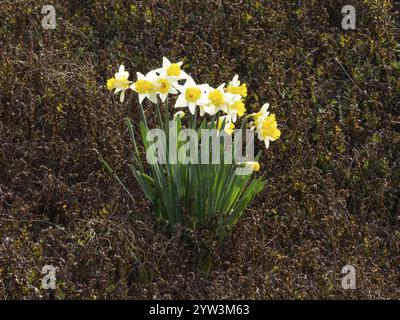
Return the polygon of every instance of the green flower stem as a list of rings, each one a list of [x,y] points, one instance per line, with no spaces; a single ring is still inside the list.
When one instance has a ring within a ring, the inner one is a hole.
[[[142,103],[139,104],[140,108],[141,116],[144,122],[146,128],[148,128],[147,121],[145,116],[143,107]]]
[[[155,106],[157,115],[159,119],[161,129],[165,130],[164,129],[164,125],[161,114],[159,106],[159,104],[158,102]]]

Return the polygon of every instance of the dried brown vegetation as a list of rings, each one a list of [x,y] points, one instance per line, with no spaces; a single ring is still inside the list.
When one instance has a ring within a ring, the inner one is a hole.
[[[340,24],[343,1],[331,0],[289,1],[121,1],[53,1],[57,11],[57,30],[46,31],[41,28],[41,8],[48,1],[6,0],[0,3],[0,250],[0,299],[48,298],[48,292],[40,289],[42,266],[52,264],[58,268],[56,298],[257,298],[400,298],[400,292],[400,110],[400,7],[397,1],[357,0],[358,28],[354,31],[341,30]],[[127,170],[131,149],[123,117],[139,118],[135,97],[122,104],[105,89],[105,82],[122,62],[131,71],[144,71],[158,66],[162,56],[184,60],[186,69],[195,77],[215,84],[229,80],[237,72],[252,92],[247,100],[248,111],[257,110],[262,102],[269,101],[280,122],[283,137],[269,149],[261,168],[268,173],[267,188],[256,198],[222,248],[213,248],[212,256],[201,242],[202,235],[186,238],[187,229],[175,235],[166,234]],[[99,164],[95,148],[107,159],[135,196],[134,204],[117,183]],[[357,269],[358,290],[345,291],[340,286],[341,268],[352,263]]]

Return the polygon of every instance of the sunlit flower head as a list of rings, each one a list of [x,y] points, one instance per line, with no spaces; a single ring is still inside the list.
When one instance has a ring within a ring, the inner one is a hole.
[[[270,113],[268,112],[269,104],[270,103],[267,103],[263,105],[259,112],[248,115],[253,118],[254,122],[251,125],[254,127],[259,127],[265,117],[266,118]]]
[[[258,137],[260,141],[264,141],[267,149],[269,146],[269,142],[277,140],[281,136],[281,132],[278,128],[277,122],[276,119],[275,114],[271,114],[267,116],[259,123],[259,124],[257,128]]]
[[[202,103],[207,87],[206,85],[197,85],[193,79],[190,77],[186,80],[184,85],[176,85],[176,87],[180,93],[175,104],[175,108],[179,108],[188,107],[191,114],[195,113],[196,106],[200,105]]]
[[[237,75],[235,75],[231,82],[228,85],[226,89],[226,92],[237,95],[239,95],[244,98],[247,97],[247,86],[245,83],[241,84],[240,85],[239,76]]]
[[[228,135],[232,135],[235,129],[235,125],[234,124],[231,120],[229,116],[222,116],[218,118],[217,128],[220,130],[221,130],[223,123],[224,125],[224,130]]]
[[[155,85],[157,89],[157,91],[160,97],[162,102],[165,102],[169,94],[177,94],[178,92],[173,86],[173,82],[167,77],[163,77],[161,74],[155,81]]]
[[[237,100],[233,100],[232,102],[227,104],[226,108],[224,111],[229,115],[232,120],[232,122],[236,122],[236,120],[238,116],[241,117],[243,116],[246,110],[245,106],[242,99],[241,98]]]
[[[252,161],[248,161],[244,163],[244,167],[248,169],[249,170],[258,172],[260,170],[260,166],[259,162]]]
[[[157,83],[158,77],[157,73],[155,71],[151,71],[145,75],[137,71],[137,81],[131,85],[131,89],[137,92],[139,96],[139,101],[141,104],[146,97],[153,103],[157,103],[157,95],[159,87],[159,84]]]
[[[217,89],[208,86],[204,101],[202,105],[200,106],[201,114],[207,113],[211,115],[215,115],[219,111],[221,110],[225,112],[227,111],[227,105],[233,101],[234,96],[230,94],[225,92],[224,88],[225,84],[221,84]]]
[[[181,69],[183,62],[171,63],[171,62],[168,58],[164,57],[163,56],[162,68],[154,70],[161,76],[167,78],[172,82],[187,79],[189,78],[189,75]]]
[[[120,101],[123,102],[125,97],[125,93],[127,89],[129,89],[130,85],[132,82],[128,80],[129,76],[129,72],[125,71],[124,65],[119,66],[119,70],[115,75],[115,76],[107,81],[107,90],[111,90],[115,89],[115,94],[121,93],[120,94]]]

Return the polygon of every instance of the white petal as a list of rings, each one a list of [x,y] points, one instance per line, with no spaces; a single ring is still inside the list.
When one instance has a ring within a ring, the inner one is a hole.
[[[140,80],[145,80],[146,78],[142,73],[138,72],[137,73],[137,79]]]
[[[229,95],[231,102],[232,100],[232,103],[239,101],[242,99],[241,95],[237,94],[231,94]]]
[[[196,106],[197,105],[193,103],[189,103],[188,108],[189,106],[190,113],[193,114],[195,113]]]
[[[230,114],[228,113],[232,113],[232,110],[228,109],[227,105],[223,105],[220,109],[225,113]]]
[[[164,100],[166,100],[168,95],[166,94],[160,94],[161,101],[164,102],[166,101]]]
[[[225,85],[225,83],[221,84],[217,89],[217,90],[222,91],[223,91],[223,89]]]
[[[152,102],[156,104],[158,103],[157,96],[157,94],[155,93],[151,93],[147,95],[148,99]]]
[[[200,112],[200,116],[204,116],[205,112],[205,110],[203,106],[200,106],[199,108]]]
[[[198,105],[207,106],[210,104],[210,103],[207,97],[203,94],[196,102]]]
[[[203,84],[201,85],[196,85],[197,89],[198,87],[202,92],[202,94],[203,96],[208,94],[209,92],[209,86],[207,84]]]
[[[120,99],[121,104],[124,100],[125,96],[125,92],[124,89],[121,93],[120,98]]]
[[[181,108],[187,106],[187,102],[184,95],[182,94],[180,95],[179,95],[177,100],[175,104],[175,108]]]
[[[216,114],[219,110],[214,106],[204,106],[204,111],[210,115],[212,116]]]
[[[154,81],[158,78],[157,74],[155,70],[153,70],[149,71],[146,75],[146,79],[150,81]]]
[[[162,75],[160,74],[164,71],[163,70],[162,68],[159,68],[152,70],[157,73],[158,75]]]
[[[168,68],[171,64],[170,60],[168,58],[164,57],[163,58],[162,67],[163,69]]]
[[[269,107],[269,103],[265,103],[262,107],[260,111],[263,113],[266,113]]]
[[[181,70],[181,71],[178,77],[177,76],[178,80],[188,79],[190,77],[185,71]]]
[[[183,93],[185,91],[185,87],[181,85],[179,85],[176,81],[174,84],[173,82],[173,87],[177,89],[179,92]]]
[[[144,99],[146,98],[146,95],[142,94],[139,94],[139,103],[142,104]]]
[[[187,78],[184,86],[187,88],[188,87],[192,87],[196,86],[196,84],[192,77],[188,76],[188,78]]]

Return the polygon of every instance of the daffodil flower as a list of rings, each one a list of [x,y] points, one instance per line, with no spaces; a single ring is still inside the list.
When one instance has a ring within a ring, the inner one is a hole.
[[[241,84],[240,85],[239,76],[237,75],[235,75],[231,82],[228,85],[226,89],[226,92],[237,95],[239,95],[244,98],[247,97],[247,86],[245,83]]]
[[[185,115],[185,112],[181,111],[176,112],[173,116],[173,120],[177,120],[178,116],[181,120]]]
[[[218,120],[217,127],[220,131],[223,123],[224,123],[224,130],[228,135],[232,135],[233,131],[234,133],[235,126],[233,122],[231,122],[231,120],[229,116],[222,116],[218,118]],[[224,122],[225,120],[225,124]]]
[[[225,92],[224,88],[225,84],[221,84],[217,89],[213,88],[209,86],[208,87],[205,102],[200,106],[201,114],[202,116],[205,112],[211,115],[215,115],[218,111],[223,110],[225,113],[227,110],[227,105],[233,101],[234,97],[233,95]]]
[[[242,116],[243,116],[246,110],[245,106],[242,99],[240,97],[240,99],[227,104],[225,112],[229,115],[232,120],[232,122],[236,122],[237,116],[241,117]]]
[[[259,162],[249,161],[248,161],[244,163],[244,167],[249,170],[258,172],[260,170],[260,166]]]
[[[207,85],[197,85],[193,79],[190,77],[186,80],[184,85],[176,85],[176,89],[177,88],[181,94],[179,95],[175,104],[175,108],[179,108],[188,107],[191,114],[195,114],[195,108],[203,102],[203,96],[206,91]]]
[[[137,92],[139,96],[139,101],[141,104],[146,97],[153,103],[158,103],[157,96],[159,85],[157,82],[158,78],[159,78],[156,72],[154,70],[144,75],[137,71],[137,81],[131,85],[131,89]]]
[[[269,103],[267,103],[263,105],[259,112],[251,114],[248,116],[253,118],[254,122],[250,124],[253,127],[259,127],[259,124],[261,124],[264,118],[265,118],[270,114],[268,110],[269,106]]]
[[[160,76],[156,79],[155,83],[157,90],[158,93],[162,102],[165,102],[168,96],[168,94],[177,94],[178,92],[173,86],[174,83],[167,77],[164,77]]]
[[[181,69],[183,62],[173,63],[167,58],[163,56],[162,68],[156,70],[156,71],[160,76],[168,78],[171,82],[187,79],[190,77],[188,74]]]
[[[274,141],[278,139],[281,135],[281,131],[278,129],[275,114],[271,114],[267,116],[260,122],[257,128],[258,138],[260,141],[264,141],[266,147],[268,150],[270,141]]]
[[[115,89],[115,94],[117,94],[121,92],[120,96],[120,100],[121,104],[124,101],[125,95],[126,90],[129,89],[130,85],[132,82],[128,80],[129,76],[129,72],[125,71],[124,65],[119,66],[119,70],[115,75],[115,76],[107,81],[107,90],[111,90]]]

